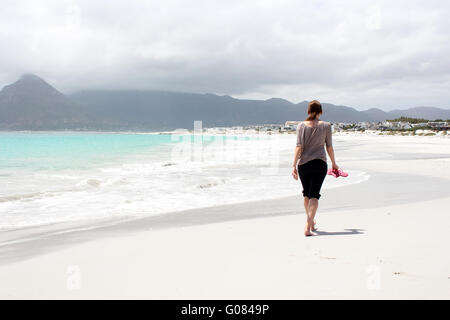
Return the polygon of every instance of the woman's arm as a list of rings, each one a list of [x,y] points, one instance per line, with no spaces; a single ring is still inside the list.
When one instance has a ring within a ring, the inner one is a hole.
[[[334,150],[333,146],[328,146],[330,147],[326,147],[326,149],[332,163],[332,168],[333,170],[337,170],[339,168],[337,164],[336,165]]]
[[[293,167],[297,168],[297,163],[301,153],[302,149],[302,147],[300,146],[296,146],[294,153]]]
[[[294,153],[293,168],[292,175],[295,180],[298,180],[297,163],[299,158],[301,154],[302,148],[301,146],[296,146]]]
[[[327,129],[326,133],[326,137],[325,141],[326,145],[326,149],[331,160],[332,164],[332,168],[333,170],[337,170],[339,168],[336,163],[335,158],[334,150],[332,144],[332,128],[331,124],[330,124]]]
[[[301,125],[300,123],[297,127],[296,134],[297,137],[296,146],[294,153],[293,168],[292,175],[295,180],[298,180],[297,163],[299,158],[301,154],[303,141],[303,130],[301,130]]]

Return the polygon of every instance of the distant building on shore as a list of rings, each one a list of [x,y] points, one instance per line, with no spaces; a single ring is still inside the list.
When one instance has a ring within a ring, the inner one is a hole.
[[[448,122],[429,122],[426,124],[433,128],[440,129],[450,129],[450,123]]]
[[[286,121],[284,127],[285,129],[296,130],[299,123],[303,121]]]

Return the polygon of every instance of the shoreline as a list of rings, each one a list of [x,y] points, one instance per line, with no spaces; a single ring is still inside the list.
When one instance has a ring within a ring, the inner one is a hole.
[[[224,204],[200,206],[195,208],[182,208],[178,210],[138,216],[112,217],[58,222],[46,223],[0,230],[0,251],[3,246],[38,239],[42,236],[48,236],[74,232],[78,232],[78,230],[91,230],[100,229],[104,227],[125,225],[137,221],[164,221],[166,216],[173,220],[179,218],[186,219],[183,216],[192,212],[223,211],[229,210],[233,211],[235,207],[245,206],[255,204],[276,202],[294,198],[297,199],[297,196],[291,195],[277,196],[267,198],[263,198],[255,200],[238,201]],[[345,181],[343,185],[339,186],[332,186],[322,189],[322,193],[326,193],[330,190],[344,188],[348,188],[352,186],[360,184],[370,180],[370,176],[364,171],[364,180],[353,182],[349,182]],[[298,181],[294,187],[299,194],[301,186]],[[335,178],[328,177],[330,180]],[[175,225],[178,222],[174,221]]]
[[[261,200],[183,210],[150,216],[125,219],[112,219],[97,221],[67,222],[40,226],[4,232],[0,238],[0,265],[8,264],[52,251],[59,248],[87,241],[94,241],[104,238],[115,237],[119,234],[131,235],[135,232],[162,230],[229,222],[280,216],[300,215],[305,216],[300,195],[302,186],[298,186],[299,195],[273,199]],[[363,169],[370,175],[369,179],[355,184],[322,190],[323,197],[320,202],[320,213],[338,212],[342,210],[351,211],[422,202],[414,195],[415,190],[422,188],[422,197],[428,199],[440,199],[449,194],[445,188],[436,188],[446,184],[447,180],[436,176],[386,172]],[[395,182],[407,179],[409,183],[399,190],[396,186]],[[356,192],[361,195],[357,199],[347,196]],[[383,161],[393,162],[400,161],[400,159],[391,159]],[[426,158],[414,160],[424,162],[430,159]],[[450,163],[450,157],[442,158]]]

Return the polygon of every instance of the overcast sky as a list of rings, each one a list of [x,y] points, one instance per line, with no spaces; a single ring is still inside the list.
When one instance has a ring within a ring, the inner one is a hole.
[[[63,92],[68,93],[81,89],[158,89],[204,93],[228,94],[234,97],[263,99],[278,97],[297,102],[314,98],[326,102],[351,106],[362,111],[375,106],[385,110],[422,106],[450,107],[450,0],[397,0],[393,1],[333,0],[302,1],[298,0],[261,0],[255,1],[235,0],[163,0],[155,1],[133,0],[114,1],[110,0],[80,1],[70,0],[1,0],[0,21],[0,86],[11,83],[23,73],[34,73],[42,77]]]

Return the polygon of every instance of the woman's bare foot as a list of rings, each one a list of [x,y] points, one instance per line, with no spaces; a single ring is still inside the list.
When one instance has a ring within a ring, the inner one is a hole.
[[[312,230],[313,231],[317,231],[316,224],[315,220],[312,225],[311,231]]]
[[[304,234],[307,238],[307,236],[312,236],[310,224],[308,223],[307,223],[304,230]]]

